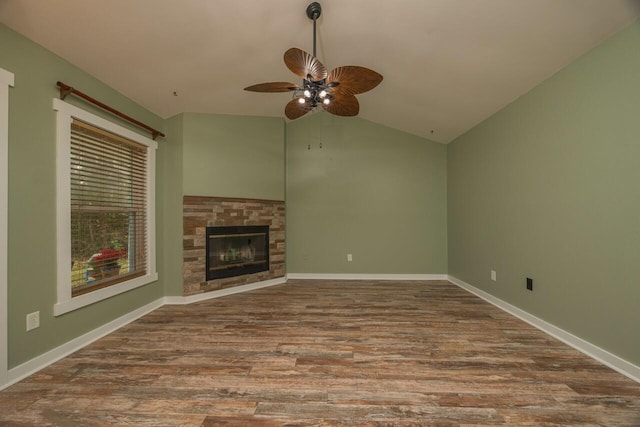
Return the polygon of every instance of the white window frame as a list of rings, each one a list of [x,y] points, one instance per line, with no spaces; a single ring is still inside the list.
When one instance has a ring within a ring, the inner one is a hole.
[[[143,136],[112,122],[58,99],[54,98],[53,107],[56,112],[57,133],[56,137],[57,217],[57,301],[54,307],[54,315],[58,316],[63,314],[145,285],[158,280],[156,268],[155,220],[155,163],[157,143],[151,139]],[[110,286],[77,296],[72,298],[71,271],[71,187],[70,167],[71,123],[74,118],[139,143],[148,147],[147,166],[147,202],[147,274]]]
[[[7,235],[8,231],[8,146],[9,86],[14,87],[14,74],[0,68],[0,313],[0,367],[0,389],[8,380],[8,265],[7,261],[8,253]]]

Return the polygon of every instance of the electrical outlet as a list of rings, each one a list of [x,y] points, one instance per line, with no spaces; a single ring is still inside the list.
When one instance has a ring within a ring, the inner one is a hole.
[[[526,288],[531,291],[533,290],[533,279],[531,278],[526,278]]]
[[[491,272],[490,276],[492,281],[496,281],[497,279],[497,274],[495,270],[491,270]]]
[[[37,312],[30,313],[26,315],[26,330],[29,331],[39,327],[39,311],[35,311]]]
[[[352,254],[347,254],[347,260],[348,262],[352,262],[353,260]]]

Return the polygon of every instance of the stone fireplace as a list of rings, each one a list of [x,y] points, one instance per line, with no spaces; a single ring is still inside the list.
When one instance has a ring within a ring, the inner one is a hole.
[[[285,273],[285,201],[210,197],[184,196],[183,201],[183,295],[187,296],[284,277]]]

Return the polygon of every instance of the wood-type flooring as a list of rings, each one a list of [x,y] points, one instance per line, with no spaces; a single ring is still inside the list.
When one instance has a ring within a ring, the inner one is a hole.
[[[640,426],[640,385],[446,281],[318,281],[306,280],[187,305],[164,306],[12,386],[0,393],[0,425],[7,426],[404,426],[493,426],[497,425],[572,426]]]

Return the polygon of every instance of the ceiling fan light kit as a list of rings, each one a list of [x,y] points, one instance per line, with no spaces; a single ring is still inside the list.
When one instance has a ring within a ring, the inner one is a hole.
[[[345,66],[337,68],[328,73],[326,68],[316,57],[316,22],[322,13],[321,5],[317,2],[312,2],[306,9],[307,17],[313,21],[313,55],[297,48],[291,48],[284,53],[284,64],[295,74],[303,79],[301,86],[287,82],[271,82],[252,85],[244,89],[248,91],[259,92],[286,92],[293,91],[293,99],[285,106],[285,114],[289,119],[294,120],[319,107],[332,114],[343,116],[356,116],[359,112],[359,104],[355,95],[375,88],[383,79],[382,75],[365,67],[355,66]]]

